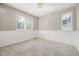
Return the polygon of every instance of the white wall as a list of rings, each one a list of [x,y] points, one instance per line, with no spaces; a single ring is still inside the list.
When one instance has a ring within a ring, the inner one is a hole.
[[[37,37],[37,32],[35,31],[22,32],[12,31],[0,31],[0,47],[1,47],[12,44],[22,41],[29,40],[34,38]]]
[[[0,16],[0,47],[1,47],[12,44],[22,41],[29,40],[35,38],[37,35],[36,30],[37,32],[37,17],[30,15],[29,14],[24,12],[12,7],[8,6],[4,4],[0,4],[0,7],[7,11],[7,14],[5,15]],[[33,20],[33,29],[30,30],[25,32],[20,32],[22,31],[17,32],[16,29],[16,14],[24,16],[26,19],[27,20]],[[1,10],[0,9],[0,11],[1,11]]]
[[[77,27],[79,27],[77,25],[79,21],[78,22],[79,18],[79,15],[78,17],[79,13],[78,10],[79,12],[79,6],[77,7],[78,6],[74,6],[60,11],[55,12],[45,16],[43,16],[38,19],[39,23],[38,22],[39,26],[39,29],[38,34],[39,32],[39,37],[49,40],[56,41],[57,42],[69,44],[74,45],[78,48],[79,51],[79,31],[77,31]],[[61,15],[69,12],[72,12],[73,16],[73,32],[65,32],[61,31]],[[77,14],[76,15],[76,13],[77,13]],[[76,18],[77,18],[77,19],[76,20]]]
[[[39,30],[48,30],[57,31],[61,31],[61,21],[62,17],[60,17],[64,14],[72,12],[73,25],[72,23],[73,27],[73,30],[76,30],[76,7],[74,6],[63,10],[62,10],[55,12],[52,13],[41,17],[38,19],[39,23],[38,21],[39,26],[38,24],[39,28]]]
[[[38,34],[39,32],[39,37],[42,38],[49,40],[50,40],[62,43],[70,44],[76,46],[78,49],[79,51],[79,32],[76,31],[72,32],[68,32],[56,31],[39,31]]]

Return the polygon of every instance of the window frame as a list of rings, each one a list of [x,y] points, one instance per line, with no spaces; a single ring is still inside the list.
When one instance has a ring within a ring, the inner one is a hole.
[[[16,15],[16,31],[28,31],[33,30],[33,19],[27,19],[25,18],[27,17],[17,14]],[[24,18],[24,29],[18,29],[17,26],[17,17],[19,16]],[[30,20],[31,24],[31,28],[29,30],[26,26],[26,24],[27,20]]]

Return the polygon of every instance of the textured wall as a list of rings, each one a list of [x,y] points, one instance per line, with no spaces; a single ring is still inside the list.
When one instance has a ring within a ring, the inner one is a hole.
[[[55,31],[39,31],[38,34],[39,32],[39,37],[49,40],[56,41],[57,42],[64,43],[76,46],[79,52],[79,32],[77,31],[71,32],[67,32]]]
[[[12,44],[17,43],[23,41],[29,40],[37,37],[37,32],[35,31],[22,32],[10,31],[0,31],[0,47],[6,46]]]

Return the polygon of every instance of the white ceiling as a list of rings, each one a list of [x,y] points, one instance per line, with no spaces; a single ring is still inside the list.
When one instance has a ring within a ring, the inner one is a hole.
[[[59,10],[61,10],[67,8],[68,8],[75,5],[74,3],[45,3],[43,4],[43,8],[39,8],[37,7],[37,3],[7,3],[5,4],[16,8],[21,10],[30,14],[38,17],[43,16],[49,14],[53,12],[55,12]]]

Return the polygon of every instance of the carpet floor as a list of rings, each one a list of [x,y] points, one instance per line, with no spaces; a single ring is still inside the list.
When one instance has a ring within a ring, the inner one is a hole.
[[[18,43],[10,45],[5,47],[1,47],[0,50],[0,56],[78,56],[79,55],[77,50],[75,46],[70,45],[61,43],[48,40],[42,39],[34,39],[30,40]]]

